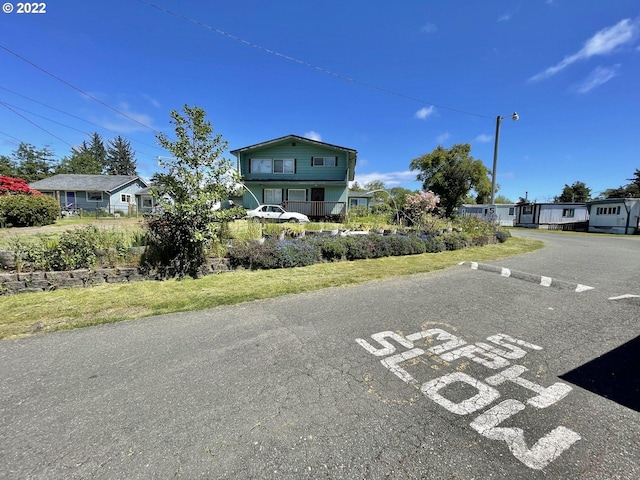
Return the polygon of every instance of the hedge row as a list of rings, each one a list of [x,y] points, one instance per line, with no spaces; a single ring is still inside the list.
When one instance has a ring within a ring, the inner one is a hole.
[[[267,239],[263,244],[252,241],[237,242],[229,248],[228,257],[233,268],[241,267],[251,269],[266,269],[305,266],[324,261],[330,262],[335,261],[364,259],[441,252],[447,250],[455,250],[489,243],[489,238],[472,239],[462,233],[454,232],[436,236],[425,235],[419,236],[402,236],[398,235],[384,236],[374,234],[351,236],[321,236],[305,237],[288,240]],[[501,242],[506,241],[508,234],[498,231],[497,240]]]

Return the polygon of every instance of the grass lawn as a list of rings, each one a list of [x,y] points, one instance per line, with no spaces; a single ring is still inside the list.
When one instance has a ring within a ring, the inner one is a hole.
[[[140,318],[153,315],[197,310],[331,287],[346,286],[368,281],[386,279],[404,275],[428,272],[453,266],[463,261],[487,261],[532,251],[542,247],[542,241],[512,237],[506,243],[438,253],[345,262],[327,263],[298,268],[257,271],[242,270],[196,279],[138,282],[123,284],[108,284],[87,288],[64,289],[50,292],[20,294],[0,298],[0,339],[15,338],[41,333]]]

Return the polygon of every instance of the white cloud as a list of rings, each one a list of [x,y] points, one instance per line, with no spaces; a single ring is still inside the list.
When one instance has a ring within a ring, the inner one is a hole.
[[[320,133],[313,131],[308,131],[302,136],[304,137],[313,140],[318,141],[322,141],[322,138]]]
[[[531,77],[529,81],[539,81],[551,77],[576,62],[582,60],[595,56],[609,54],[615,51],[620,46],[630,43],[636,38],[639,29],[637,20],[634,22],[629,19],[623,19],[615,25],[610,27],[605,28],[599,31],[586,41],[583,47],[577,52],[564,58],[561,62]]]
[[[598,67],[592,71],[588,78],[577,88],[578,93],[585,94],[605,83],[617,76],[620,69],[620,64],[616,64],[610,67]]]
[[[363,174],[355,174],[355,181],[360,185],[364,185],[372,181],[382,181],[387,189],[396,186],[403,185],[417,181],[416,178],[417,175],[415,171],[405,170],[406,171],[388,172],[375,172]]]
[[[430,106],[428,107],[424,107],[420,109],[415,113],[415,117],[423,120],[435,114],[436,110],[434,106]]]
[[[156,108],[160,108],[161,106],[159,101],[149,95],[143,94],[142,97],[146,99],[150,104]]]
[[[507,21],[511,19],[513,15],[513,14],[508,12],[499,17],[497,21],[499,22],[503,21]]]
[[[485,142],[490,142],[493,138],[493,136],[486,134],[479,134],[475,139],[476,142],[487,143]]]
[[[424,33],[430,34],[434,33],[438,30],[436,26],[432,23],[427,23],[421,28],[421,32]]]
[[[442,134],[441,134],[436,137],[436,142],[440,145],[447,141],[451,136],[451,134],[447,132],[446,132]]]

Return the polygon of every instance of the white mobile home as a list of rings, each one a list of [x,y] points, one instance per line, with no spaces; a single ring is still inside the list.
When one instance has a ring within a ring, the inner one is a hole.
[[[589,218],[588,209],[584,203],[537,203],[524,203],[516,205],[516,217],[515,226],[548,229],[575,229],[586,228],[586,223]]]
[[[620,234],[632,234],[640,232],[640,198],[611,198],[587,202],[587,207],[589,210],[589,232],[600,232]]]
[[[458,210],[459,216],[472,216],[487,221],[492,221],[492,204],[463,204]],[[516,214],[516,204],[495,204],[495,211],[499,224],[503,226],[512,226],[515,224]]]

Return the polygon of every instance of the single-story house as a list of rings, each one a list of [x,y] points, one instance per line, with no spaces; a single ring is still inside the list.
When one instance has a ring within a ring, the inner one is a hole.
[[[610,198],[590,201],[586,204],[589,211],[589,232],[601,232],[620,234],[629,234],[640,233],[640,198]]]
[[[127,214],[138,208],[136,196],[140,191],[149,187],[149,183],[137,176],[113,175],[63,174],[59,174],[31,183],[30,187],[57,199],[62,211],[76,211],[80,210],[91,211],[101,209],[111,213],[121,212]]]
[[[515,226],[532,228],[578,230],[582,229],[586,230],[586,223],[589,219],[589,213],[585,203],[522,203],[516,204],[516,213]]]
[[[348,203],[349,208],[361,206],[362,207],[369,207],[373,205],[374,197],[374,193],[358,191],[348,190],[348,195],[349,205]]]
[[[229,152],[237,158],[238,168],[243,184],[248,190],[244,194],[242,203],[244,207],[250,209],[262,204],[277,204],[289,211],[302,213],[313,219],[332,217],[345,217],[348,207],[348,184],[354,180],[357,152],[356,150],[310,139],[292,134],[234,150]]]
[[[486,221],[491,221],[494,219],[493,215],[495,214],[500,225],[505,226],[512,226],[515,224],[516,214],[516,204],[497,204],[493,205],[489,204],[463,204],[458,210],[458,214],[463,217],[468,216],[479,218]],[[492,211],[492,207],[496,207],[494,211]]]

